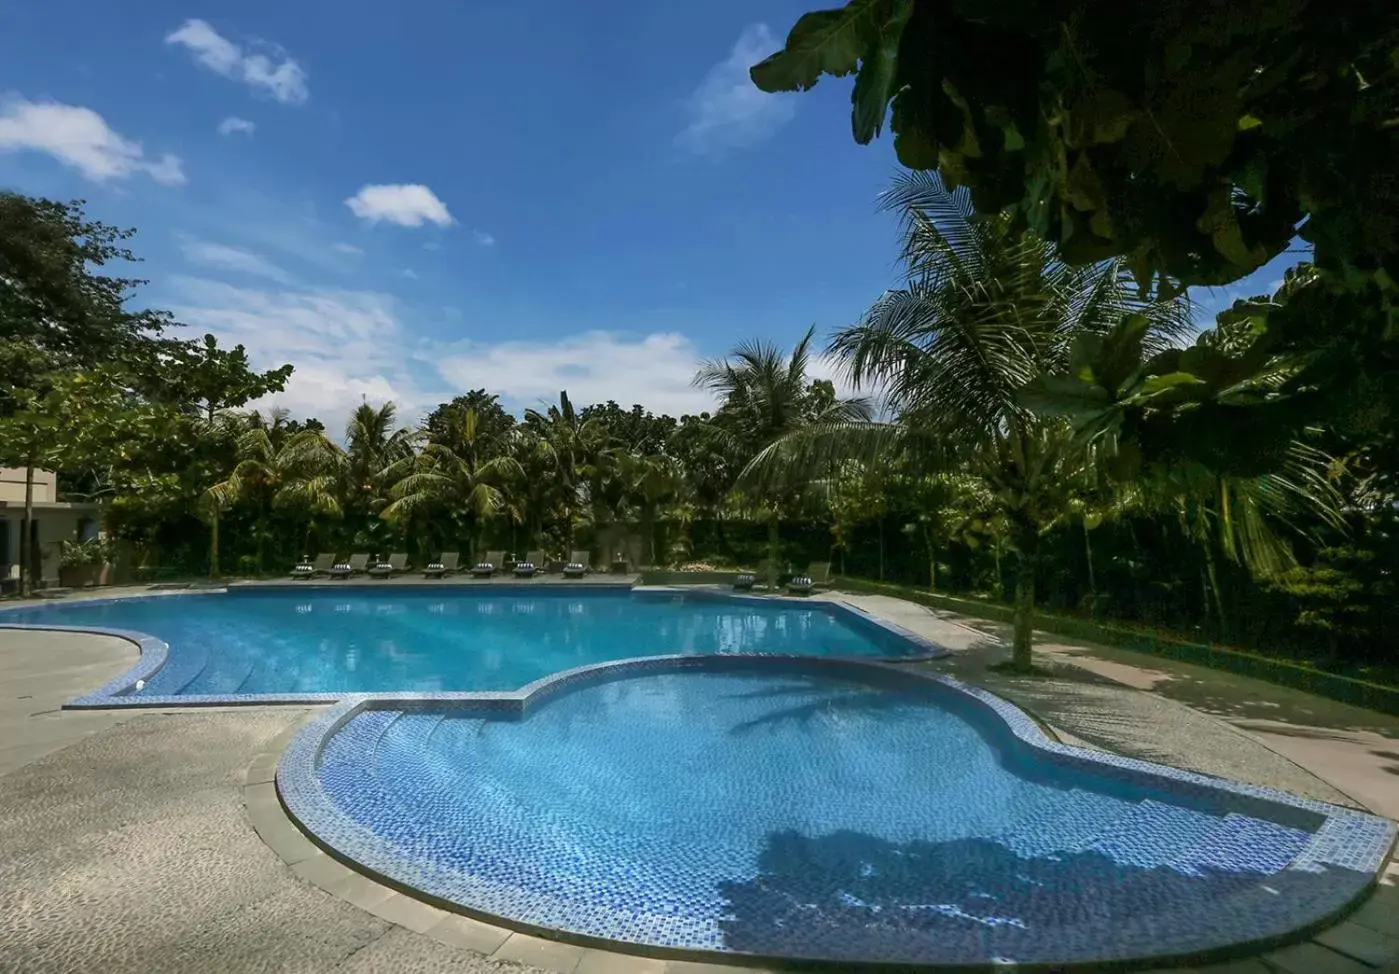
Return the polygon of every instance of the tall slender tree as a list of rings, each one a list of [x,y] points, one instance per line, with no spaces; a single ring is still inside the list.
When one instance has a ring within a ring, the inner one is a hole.
[[[815,328],[808,330],[788,356],[771,343],[752,341],[738,344],[726,358],[704,362],[692,382],[716,395],[721,403],[709,426],[713,436],[739,464],[747,463],[778,440],[806,427],[871,419],[871,404],[865,399],[839,400],[829,382],[809,378],[810,350]],[[776,467],[768,467],[768,475],[747,494],[768,525],[767,584],[775,589],[780,551],[780,524],[783,512],[804,489],[807,477],[784,478]]]
[[[924,473],[972,473],[992,498],[993,509],[1007,520],[1017,560],[1012,661],[1016,669],[1029,670],[1041,536],[1065,515],[1073,474],[1090,459],[1078,446],[1066,421],[1042,418],[1021,403],[1021,390],[1036,377],[1068,374],[1076,335],[1106,335],[1124,315],[1140,320],[1144,344],[1163,349],[1190,329],[1189,309],[1181,302],[1153,303],[1139,299],[1124,266],[1113,263],[1072,268],[1056,260],[1052,247],[1030,234],[1017,231],[1008,217],[976,218],[965,191],[949,192],[935,174],[913,172],[898,176],[884,203],[901,216],[906,285],[881,296],[858,323],[839,332],[831,346],[857,385],[881,388],[896,423],[821,423],[788,432],[752,462],[747,477],[760,483],[776,477],[809,476],[841,457],[856,456],[872,463],[898,456]]]

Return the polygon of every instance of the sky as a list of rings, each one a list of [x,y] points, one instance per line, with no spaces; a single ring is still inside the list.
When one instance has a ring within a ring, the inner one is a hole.
[[[165,0],[127,4],[53,0],[0,7],[0,187],[54,199],[84,198],[91,217],[140,231],[131,246],[144,258],[140,304],[168,309],[197,334],[245,345],[257,367],[296,366],[286,390],[267,401],[337,429],[359,401],[395,401],[406,423],[462,391],[485,386],[515,411],[553,401],[564,388],[577,404],[614,399],[680,415],[713,405],[690,381],[699,362],[754,336],[789,346],[813,325],[823,341],[898,281],[894,219],[878,210],[878,196],[897,166],[888,136],[861,148],[849,136],[849,79],[828,79],[804,95],[765,95],[750,85],[746,68],[778,48],[791,23],[814,4],[784,0],[708,0],[704,3],[544,0],[489,4],[402,0],[391,7],[354,0],[253,1],[200,8]],[[1206,320],[1236,297],[1269,291],[1296,255],[1286,255],[1233,287],[1195,294]]]

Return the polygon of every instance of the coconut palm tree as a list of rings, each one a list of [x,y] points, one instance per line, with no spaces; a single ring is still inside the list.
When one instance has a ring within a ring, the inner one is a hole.
[[[391,464],[383,473],[384,481],[393,484],[388,490],[389,502],[380,513],[383,519],[400,527],[406,526],[416,517],[440,513],[452,518],[465,514],[473,552],[479,548],[481,526],[486,519],[501,511],[507,501],[503,487],[522,473],[514,457],[504,454],[488,455],[482,438],[478,415],[474,409],[466,408],[453,419],[460,424],[451,440],[459,445],[454,449],[443,442],[429,442],[416,454],[410,453]]]
[[[913,471],[976,476],[990,500],[991,514],[1005,517],[1017,560],[1012,668],[1029,671],[1040,537],[1064,516],[1076,471],[1092,460],[1062,418],[1042,418],[1021,403],[1021,390],[1036,377],[1068,374],[1077,335],[1105,335],[1126,315],[1140,316],[1143,347],[1163,351],[1191,329],[1189,309],[1183,302],[1151,303],[1139,299],[1126,268],[1118,262],[1070,268],[1056,259],[1053,246],[1029,234],[1016,231],[1009,217],[977,218],[965,191],[949,192],[935,173],[915,172],[898,176],[883,203],[902,217],[905,285],[880,297],[858,323],[840,331],[830,347],[857,386],[879,387],[896,423],[817,423],[787,433],[752,460],[742,479],[761,483],[774,477],[813,476],[841,458],[856,457],[871,463],[899,458]]]
[[[346,427],[346,498],[347,510],[358,517],[353,529],[372,535],[381,533],[375,526],[386,523],[377,517],[387,502],[386,494],[390,483],[384,475],[393,465],[411,457],[419,434],[407,428],[395,428],[397,412],[394,403],[388,402],[377,408],[363,401],[353,412]],[[364,540],[376,542],[388,540],[384,538],[370,538]]]
[[[734,347],[726,358],[704,362],[692,382],[716,395],[722,403],[710,423],[711,433],[727,453],[745,465],[777,441],[804,428],[871,420],[873,410],[867,399],[839,400],[830,381],[809,379],[810,351],[815,329],[809,329],[787,356],[775,344],[748,340]],[[768,584],[775,589],[780,541],[780,522],[783,512],[806,487],[809,477],[782,478],[780,469],[773,464],[762,481],[753,481],[747,496],[768,523]]]
[[[675,458],[662,454],[637,454],[624,452],[619,454],[617,462],[618,477],[628,500],[639,515],[640,528],[645,549],[644,555],[652,566],[657,565],[656,528],[657,516],[664,505],[677,495],[684,473]]]
[[[585,419],[574,407],[566,392],[561,390],[558,406],[551,405],[545,412],[529,409],[525,410],[524,429],[538,436],[534,446],[544,451],[552,460],[552,483],[568,544],[572,544],[577,530],[595,500],[589,494],[590,481],[595,484],[608,462],[607,452],[610,445],[605,427],[596,419]]]
[[[206,491],[202,502],[220,510],[254,497],[270,495],[272,507],[296,512],[307,516],[306,545],[319,517],[340,517],[344,513],[341,498],[348,463],[344,452],[319,429],[305,429],[286,437],[278,416],[274,414],[271,423],[249,421],[245,430],[238,438],[238,462],[227,478]],[[261,538],[259,534],[259,564],[261,560]]]

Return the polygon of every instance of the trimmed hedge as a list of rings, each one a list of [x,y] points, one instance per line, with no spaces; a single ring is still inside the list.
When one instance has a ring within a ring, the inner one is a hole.
[[[686,585],[731,585],[738,574],[738,570],[702,572],[676,571],[660,569],[646,569],[641,571],[638,583],[642,585],[653,586]]]
[[[1124,628],[1036,610],[1035,629],[1089,642],[1170,658],[1232,672],[1346,703],[1399,716],[1399,688],[1365,681],[1243,651],[1187,641],[1159,633]],[[836,587],[856,592],[891,595],[929,606],[1008,624],[1012,621],[1012,608],[1004,604],[841,576],[836,582]]]

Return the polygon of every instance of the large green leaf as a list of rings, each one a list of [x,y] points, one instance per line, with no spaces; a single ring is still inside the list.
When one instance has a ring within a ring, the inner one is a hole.
[[[854,137],[859,144],[866,144],[881,131],[886,114],[888,103],[894,92],[899,46],[903,31],[913,8],[913,0],[892,0],[890,15],[881,27],[875,41],[864,54],[852,93],[852,123]]]
[[[813,12],[800,17],[789,34],[784,48],[750,69],[750,77],[756,86],[765,92],[804,91],[814,86],[822,74],[843,76],[855,71],[860,61],[880,38],[882,28],[890,19],[894,0],[854,0],[843,8]]]
[[[1077,422],[1100,416],[1110,405],[1107,391],[1093,383],[1067,376],[1040,375],[1020,389],[1017,398],[1021,404],[1042,416],[1060,416]]]

